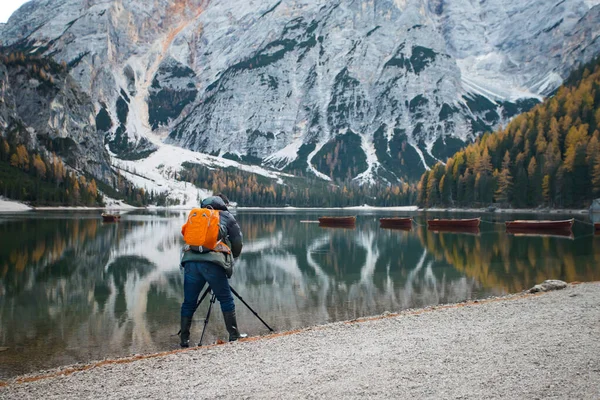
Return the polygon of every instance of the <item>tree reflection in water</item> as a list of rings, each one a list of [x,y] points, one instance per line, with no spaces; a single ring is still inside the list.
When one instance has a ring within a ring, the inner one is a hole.
[[[359,215],[355,229],[329,229],[299,222],[319,216],[308,212],[274,213],[239,212],[238,219],[244,233],[245,245],[231,284],[264,319],[278,330],[284,330],[410,308],[518,291],[549,278],[586,281],[600,279],[599,237],[569,240],[545,237],[514,237],[492,228],[475,235],[430,232],[421,227],[410,231],[380,229],[377,218],[369,214]],[[0,345],[10,348],[0,354],[0,378],[54,366],[137,353],[176,349],[179,314],[183,285],[178,265],[181,245],[180,228],[186,217],[186,212],[167,213],[130,213],[117,224],[103,224],[95,214],[40,214],[0,218],[0,279]],[[265,327],[238,301],[239,324],[251,335],[265,333]],[[227,337],[219,312],[208,326],[207,343]],[[208,301],[199,308],[192,331],[192,340],[198,340]]]

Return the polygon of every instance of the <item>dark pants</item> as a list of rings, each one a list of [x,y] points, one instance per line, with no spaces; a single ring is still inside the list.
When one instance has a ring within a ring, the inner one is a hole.
[[[210,262],[186,261],[183,265],[185,273],[184,276],[184,299],[181,309],[181,317],[192,317],[195,310],[199,295],[207,282],[219,301],[222,312],[229,312],[235,310],[234,300],[225,271],[222,267]]]

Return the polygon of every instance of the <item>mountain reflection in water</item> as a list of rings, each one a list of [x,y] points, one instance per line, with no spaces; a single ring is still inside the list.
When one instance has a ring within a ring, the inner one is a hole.
[[[506,234],[500,226],[487,225],[477,235],[446,232],[435,233],[419,226],[407,231],[380,229],[378,218],[386,215],[358,214],[356,229],[331,229],[300,221],[315,220],[319,215],[310,212],[266,213],[240,211],[237,216],[245,241],[243,255],[236,264],[232,285],[267,322],[279,331],[399,310],[516,292],[549,278],[570,281],[600,280],[600,239],[577,227],[574,240],[551,237],[519,237]],[[56,366],[139,353],[147,353],[178,348],[179,306],[182,299],[183,281],[179,266],[181,242],[180,228],[186,217],[186,212],[126,214],[120,223],[103,224],[96,213],[38,213],[0,217],[0,347],[10,348],[0,353],[0,379]],[[240,326],[251,335],[266,333],[266,328],[236,299]],[[227,336],[218,311],[210,318],[205,344]],[[198,341],[208,304],[206,300],[198,309],[192,330],[192,340]],[[424,224],[426,217],[418,215],[416,219]]]

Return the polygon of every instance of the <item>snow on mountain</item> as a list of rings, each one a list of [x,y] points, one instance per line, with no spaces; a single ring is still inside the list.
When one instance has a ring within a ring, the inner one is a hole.
[[[162,144],[167,143],[206,154],[290,172],[309,171],[324,179],[354,179],[359,182],[413,180],[437,160],[444,160],[476,135],[506,122],[555,90],[573,67],[594,57],[600,51],[599,28],[600,0],[555,0],[543,2],[532,0],[358,0],[353,2],[317,0],[186,0],[143,2],[139,0],[34,0],[24,5],[1,30],[3,44],[44,54],[69,64],[71,74],[96,103],[96,129],[105,133],[108,149],[116,156],[114,163],[146,171],[164,184],[158,166],[167,158],[186,159],[193,154]],[[176,185],[171,188],[194,199],[193,193]]]
[[[157,193],[167,192],[171,201],[177,201],[181,207],[191,208],[198,205],[199,200],[214,194],[209,190],[200,189],[186,182],[179,181],[175,178],[181,170],[183,163],[198,164],[211,168],[224,168],[233,167],[237,169],[269,178],[281,184],[283,183],[282,177],[289,175],[273,171],[257,166],[242,164],[234,161],[195,152],[170,145],[165,144],[157,146],[157,150],[144,159],[140,160],[123,160],[113,157],[113,164],[125,178],[140,188]]]

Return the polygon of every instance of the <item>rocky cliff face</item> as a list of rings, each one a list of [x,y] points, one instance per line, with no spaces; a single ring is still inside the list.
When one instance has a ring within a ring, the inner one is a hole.
[[[0,62],[0,130],[5,131],[12,125],[17,118],[16,115],[16,107],[13,94],[10,86],[8,72],[6,66]]]
[[[103,145],[104,137],[96,132],[94,120],[95,110],[91,98],[80,90],[79,86],[71,76],[66,73],[61,66],[44,59],[33,58],[24,60],[15,59],[5,63],[0,62],[0,130],[3,136],[15,136],[15,140],[24,143],[30,148],[42,148],[60,155],[70,167],[80,172],[88,173],[106,182],[110,182],[113,175],[108,154]]]
[[[139,0],[34,0],[22,7],[2,30],[3,43],[42,53],[69,64],[71,75],[94,100],[98,129],[105,133],[110,151],[123,159],[144,158],[164,141],[197,151],[293,171],[308,171],[325,179],[349,178],[364,182],[380,179],[391,181],[416,179],[427,166],[452,154],[468,140],[507,121],[512,116],[527,109],[557,88],[573,66],[588,60],[600,51],[599,27],[600,0],[556,0],[549,3],[530,0],[445,1],[441,0],[360,0],[351,2],[316,0],[188,0],[143,2]]]

